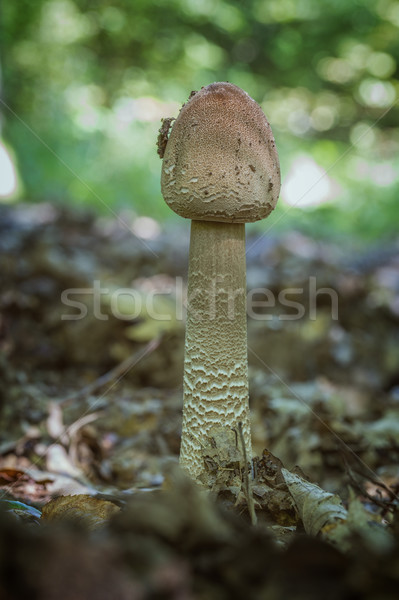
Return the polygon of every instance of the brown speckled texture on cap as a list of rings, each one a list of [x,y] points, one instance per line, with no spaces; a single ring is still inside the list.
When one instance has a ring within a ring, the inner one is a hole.
[[[169,206],[182,217],[197,220],[232,222],[253,222],[267,217],[276,205],[280,189],[280,167],[274,139],[269,123],[259,105],[245,92],[233,84],[222,82],[208,85],[195,94],[182,108],[174,124],[166,147],[162,168],[161,184],[163,197]]]

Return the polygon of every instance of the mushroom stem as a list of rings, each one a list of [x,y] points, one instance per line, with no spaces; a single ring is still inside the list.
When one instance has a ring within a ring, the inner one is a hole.
[[[164,154],[161,181],[162,193],[167,204],[179,215],[192,220],[188,296],[188,318],[186,334],[183,423],[180,462],[193,478],[211,484],[211,478],[206,471],[205,460],[213,443],[217,446],[222,437],[227,438],[241,422],[243,443],[248,461],[252,458],[250,435],[248,400],[248,378],[246,322],[245,222],[254,222],[267,217],[276,205],[280,188],[280,169],[274,138],[269,124],[260,106],[241,89],[227,82],[216,82],[191,95],[180,111],[164,147],[164,133],[161,129],[161,154]],[[225,430],[211,433],[216,426]],[[211,437],[213,441],[209,444],[206,437]]]
[[[238,423],[241,422],[248,460],[252,457],[248,400],[248,371],[247,348],[245,236],[245,223],[211,222],[193,220],[191,226],[190,258],[189,262],[187,319],[185,347],[183,423],[180,462],[193,478],[198,478],[205,470],[201,451],[205,437],[215,425],[238,429]]]

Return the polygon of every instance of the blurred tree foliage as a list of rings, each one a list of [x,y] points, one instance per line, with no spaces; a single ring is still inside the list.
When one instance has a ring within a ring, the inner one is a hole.
[[[87,202],[105,211],[127,209],[160,219],[174,216],[160,199],[160,163],[154,147],[161,116],[174,116],[191,91],[216,80],[228,80],[243,88],[263,106],[275,133],[285,181],[281,204],[268,224],[297,225],[323,235],[336,231],[346,234],[356,231],[369,238],[394,233],[399,177],[396,161],[399,147],[398,99],[399,25],[399,2],[395,0],[337,0],[328,3],[315,0],[126,0],[20,0],[1,3],[1,56],[3,76],[3,135],[8,146],[15,152],[26,199]]]

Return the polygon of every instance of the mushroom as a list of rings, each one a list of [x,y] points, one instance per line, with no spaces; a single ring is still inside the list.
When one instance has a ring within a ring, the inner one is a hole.
[[[189,262],[187,320],[185,344],[183,416],[180,464],[195,479],[204,480],[206,468],[202,451],[211,432],[216,427],[241,430],[246,457],[250,461],[252,456],[248,396],[248,380],[246,300],[245,223],[264,219],[275,208],[280,188],[279,161],[271,128],[259,105],[245,92],[233,84],[222,82],[211,84],[192,94],[175,120],[164,150],[161,181],[162,194],[167,204],[179,215],[192,220]]]

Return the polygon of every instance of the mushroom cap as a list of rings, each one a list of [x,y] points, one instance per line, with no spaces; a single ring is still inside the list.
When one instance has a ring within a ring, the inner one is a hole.
[[[172,210],[183,217],[196,220],[231,222],[253,222],[267,217],[277,204],[280,188],[280,170],[278,156],[271,128],[260,106],[245,92],[235,85],[224,82],[209,84],[193,95],[183,107],[173,125],[166,147],[162,166],[161,185],[163,197]]]

